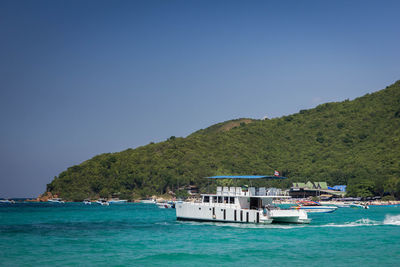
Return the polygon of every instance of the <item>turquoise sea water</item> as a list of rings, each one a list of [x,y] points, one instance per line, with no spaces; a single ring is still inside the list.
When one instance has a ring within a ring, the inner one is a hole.
[[[86,206],[80,203],[54,204],[41,203],[24,204],[0,205],[0,266],[63,266],[67,265],[96,266],[208,266],[212,265],[235,266],[251,265],[256,266],[288,265],[297,266],[399,266],[400,258],[400,207],[371,207],[370,210],[342,208],[331,214],[309,214],[313,221],[308,225],[265,225],[181,222],[176,221],[175,210],[159,209],[153,204],[131,204],[108,206]]]

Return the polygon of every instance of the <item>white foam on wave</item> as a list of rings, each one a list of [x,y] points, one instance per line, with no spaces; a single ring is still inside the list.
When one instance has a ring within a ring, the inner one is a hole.
[[[377,221],[371,220],[367,218],[363,218],[353,222],[349,222],[342,224],[332,224],[322,225],[319,227],[351,227],[368,226],[373,226],[380,225],[381,223]]]
[[[398,215],[386,215],[385,220],[384,218],[383,224],[388,225],[396,225],[400,226],[400,214]]]
[[[157,222],[154,224],[159,225],[171,225],[171,223],[164,221],[166,222]]]

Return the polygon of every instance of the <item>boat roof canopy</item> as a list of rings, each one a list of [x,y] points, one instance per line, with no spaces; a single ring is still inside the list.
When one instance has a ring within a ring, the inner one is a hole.
[[[204,178],[213,179],[288,179],[285,177],[279,176],[275,176],[255,175],[249,175],[245,176],[216,176],[206,177]]]

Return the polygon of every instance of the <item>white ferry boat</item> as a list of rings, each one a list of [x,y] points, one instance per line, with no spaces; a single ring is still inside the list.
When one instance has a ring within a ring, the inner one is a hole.
[[[265,224],[276,223],[308,223],[311,221],[308,217],[307,212],[300,210],[283,209],[273,206],[273,199],[290,198],[289,196],[275,195],[268,195],[267,191],[264,187],[258,188],[252,187],[248,188],[236,187],[217,187],[217,194],[202,194],[202,199],[201,203],[185,202],[176,202],[176,212],[177,220],[204,221],[238,223],[261,223]],[[285,177],[275,176],[214,176],[206,178],[215,179],[285,179]]]

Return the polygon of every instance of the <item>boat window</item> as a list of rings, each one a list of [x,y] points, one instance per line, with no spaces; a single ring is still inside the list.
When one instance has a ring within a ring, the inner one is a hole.
[[[227,203],[225,204],[229,203],[229,201],[228,197],[224,197],[224,203]]]
[[[218,203],[222,203],[222,197],[218,197]]]
[[[231,204],[235,204],[235,198],[234,197],[230,197],[229,202]]]
[[[217,203],[217,196],[213,196],[213,203]]]
[[[204,196],[203,199],[204,204],[205,203],[209,203],[210,201],[210,197],[208,196]]]

